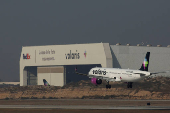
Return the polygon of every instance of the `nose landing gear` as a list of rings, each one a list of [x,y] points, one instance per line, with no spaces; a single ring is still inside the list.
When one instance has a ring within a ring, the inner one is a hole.
[[[107,90],[109,88],[110,90],[111,86],[109,83],[109,81],[107,81],[108,85],[107,83],[106,88]]]

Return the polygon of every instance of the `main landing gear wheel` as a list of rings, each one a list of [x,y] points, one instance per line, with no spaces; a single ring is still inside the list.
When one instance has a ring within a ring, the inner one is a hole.
[[[134,82],[128,82],[127,87],[128,88],[132,88],[132,83]]]
[[[112,87],[110,86],[112,85],[106,85],[106,89],[110,88],[109,89]]]
[[[107,83],[106,88],[107,90],[109,88],[110,90],[111,86],[110,84],[109,86],[109,81],[107,81],[108,85]]]

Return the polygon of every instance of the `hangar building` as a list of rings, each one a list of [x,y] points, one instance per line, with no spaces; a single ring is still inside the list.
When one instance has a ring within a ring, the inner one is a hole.
[[[109,43],[96,43],[92,44],[81,44],[61,45],[40,46],[38,46],[22,47],[22,50],[20,60],[20,86],[31,85],[43,85],[43,79],[46,79],[49,83],[49,84],[57,86],[62,86],[67,83],[66,82],[66,72],[65,74],[66,69],[65,66],[68,65],[88,65],[95,64],[100,65],[103,67],[112,67],[112,57],[110,49]]]
[[[151,52],[150,58],[149,69],[150,72],[156,72],[170,70],[170,48],[168,47],[137,46],[121,45],[109,45],[109,43],[91,43],[89,44],[81,44],[59,45],[37,46],[32,46],[22,47],[22,50],[20,58],[20,86],[33,85],[43,85],[43,79],[46,79],[50,84],[51,85],[58,86],[62,86],[66,84],[66,80],[67,76],[66,70],[68,70],[68,66],[75,66],[77,65],[86,66],[90,65],[91,67],[95,66],[99,66],[113,68],[111,67],[118,68],[123,68],[138,69],[141,67],[143,60],[145,56],[147,51]],[[166,76],[170,73],[166,74],[163,74]]]

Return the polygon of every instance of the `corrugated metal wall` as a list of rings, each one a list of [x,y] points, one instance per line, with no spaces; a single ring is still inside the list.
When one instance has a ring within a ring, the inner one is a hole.
[[[170,48],[166,47],[155,47],[137,46],[130,46],[114,45],[110,45],[112,53],[113,61],[113,67],[116,68],[121,68],[128,69],[126,68],[135,69],[139,69],[141,66],[143,61],[146,54],[146,52],[150,52],[150,56],[149,69],[150,72],[158,72],[163,71],[170,70]],[[166,73],[168,74],[159,74],[165,76],[170,75],[170,73]]]

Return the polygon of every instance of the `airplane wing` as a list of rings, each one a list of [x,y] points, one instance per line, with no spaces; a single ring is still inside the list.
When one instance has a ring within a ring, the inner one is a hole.
[[[142,77],[146,75],[147,74],[141,73],[132,73],[134,74],[138,74]]]
[[[93,78],[104,79],[109,79],[109,77],[101,76],[92,75],[88,75],[89,78]]]
[[[88,76],[88,74],[81,73],[77,72],[77,66],[75,69],[75,73],[79,75]]]
[[[108,77],[102,76],[90,75],[88,75],[89,78],[93,78],[102,79],[108,81],[121,81],[121,79],[116,78],[116,79]]]
[[[76,71],[75,73],[79,75],[89,76],[87,75],[89,74],[80,73]]]
[[[107,80],[109,81],[109,79],[111,78],[102,76],[90,75],[86,74],[77,72],[74,72],[77,74],[87,76],[90,78],[94,78]]]
[[[140,74],[140,76],[145,76],[147,74],[139,73],[132,73],[135,74]]]

